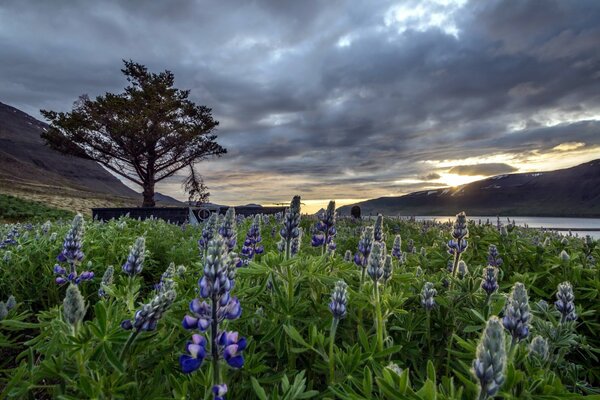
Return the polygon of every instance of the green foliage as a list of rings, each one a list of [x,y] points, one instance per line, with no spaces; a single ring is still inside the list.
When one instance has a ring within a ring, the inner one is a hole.
[[[385,218],[384,226],[387,249],[391,249],[395,234],[401,235],[404,248],[409,239],[426,252],[410,253],[400,265],[395,258],[392,278],[379,288],[379,297],[373,296],[373,282],[369,279],[360,287],[361,270],[353,263],[342,261],[346,249],[355,252],[362,227],[375,221],[338,219],[335,257],[321,256],[321,249],[310,247],[310,234],[305,234],[299,255],[288,260],[276,250],[281,224],[272,218],[260,227],[266,252],[237,272],[235,291],[244,309],[241,318],[227,323],[227,329],[237,331],[248,339],[243,369],[225,371],[229,399],[475,399],[479,387],[470,370],[479,340],[489,316],[501,314],[513,283],[523,282],[528,292],[533,316],[530,337],[517,344],[507,360],[506,379],[497,396],[507,399],[558,399],[600,394],[599,330],[600,272],[586,261],[589,254],[600,260],[599,248],[579,239],[510,226],[505,236],[492,225],[469,223],[469,247],[462,257],[470,268],[465,278],[452,278],[446,267],[451,257],[446,248],[451,226]],[[15,295],[17,305],[0,324],[0,398],[83,398],[210,399],[211,363],[191,375],[181,374],[178,359],[190,334],[180,326],[191,299],[195,297],[203,263],[197,244],[202,227],[171,225],[163,221],[122,219],[105,223],[87,222],[83,245],[85,270],[94,270],[95,280],[79,285],[87,307],[85,318],[76,330],[64,320],[62,305],[67,287],[57,287],[52,271],[69,223],[54,223],[46,234],[38,224],[17,238],[18,243],[0,250],[0,293]],[[185,274],[176,274],[177,300],[158,324],[157,331],[140,333],[135,341],[126,346],[130,332],[120,329],[120,324],[154,296],[154,285],[171,262],[187,267]],[[330,333],[333,321],[328,306],[333,286],[342,278],[349,286],[348,315],[337,324],[333,352],[334,377],[330,377]],[[489,245],[495,243],[504,261],[499,272],[499,291],[489,297],[480,288]],[[558,284],[567,281],[573,284],[578,320],[564,323],[553,305]],[[121,270],[131,245],[140,235],[146,238],[146,256],[141,276],[129,278]],[[420,293],[426,281],[434,284],[436,306],[428,313],[421,305]],[[549,355],[543,359],[529,355],[530,342],[537,334],[548,341]],[[102,276],[108,265],[115,265],[114,280],[103,287],[105,295],[101,300],[97,294]],[[238,225],[238,238],[243,238],[251,223],[251,218]],[[300,224],[307,233],[314,221],[304,217]],[[571,259],[562,262],[560,252],[566,249]],[[383,350],[378,344],[378,330],[383,332]],[[0,237],[10,228],[0,225]],[[375,302],[380,304],[381,320]]]
[[[38,202],[26,200],[16,197],[4,194],[0,194],[0,221],[9,222],[32,221],[39,221],[61,219],[72,219],[75,213],[70,211],[53,208]]]

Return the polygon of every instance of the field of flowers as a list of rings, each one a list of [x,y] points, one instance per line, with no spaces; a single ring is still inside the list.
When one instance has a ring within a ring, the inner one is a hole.
[[[295,197],[284,215],[241,218],[231,208],[225,216],[214,216],[201,226],[179,226],[156,220],[139,221],[125,218],[103,223],[76,216],[73,220],[0,226],[0,399],[112,399],[466,399],[543,399],[600,398],[600,273],[596,262],[600,257],[597,241],[516,227],[508,221],[468,222],[461,212],[452,225],[395,218],[336,219],[334,202],[317,217],[301,216],[299,197]]]

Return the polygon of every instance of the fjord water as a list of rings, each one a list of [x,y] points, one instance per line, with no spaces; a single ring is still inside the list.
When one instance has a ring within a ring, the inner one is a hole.
[[[508,223],[507,218],[512,222],[514,220],[515,224],[519,226],[527,226],[531,228],[541,228],[551,230],[557,229],[560,233],[567,234],[570,229],[573,235],[577,235],[581,237],[588,235],[596,239],[600,239],[600,218],[574,218],[552,217],[520,217],[500,217],[500,221],[504,224]],[[455,216],[416,216],[416,220],[432,220],[442,222],[454,221]],[[481,220],[483,222],[489,221],[495,224],[497,216],[468,216],[468,219],[475,221]]]

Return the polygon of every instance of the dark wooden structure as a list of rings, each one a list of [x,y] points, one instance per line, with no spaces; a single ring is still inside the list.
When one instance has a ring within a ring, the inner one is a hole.
[[[358,206],[356,205],[352,207],[350,212],[352,217],[359,219],[361,218],[361,208]]]

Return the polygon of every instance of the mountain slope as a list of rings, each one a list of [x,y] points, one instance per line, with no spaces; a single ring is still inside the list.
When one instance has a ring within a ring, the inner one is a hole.
[[[77,158],[64,155],[45,146],[40,134],[48,126],[25,113],[0,102],[0,179],[13,185],[38,185],[78,190],[127,197],[139,197],[137,193],[125,185],[94,161]]]
[[[357,203],[361,208],[363,215],[381,213],[387,215],[452,215],[464,210],[473,215],[490,215],[565,216],[600,217],[600,158],[571,168],[547,172],[510,174],[496,176],[454,188],[445,188],[434,190],[421,191],[398,197],[384,197]],[[351,205],[338,208],[339,215],[349,215]]]

